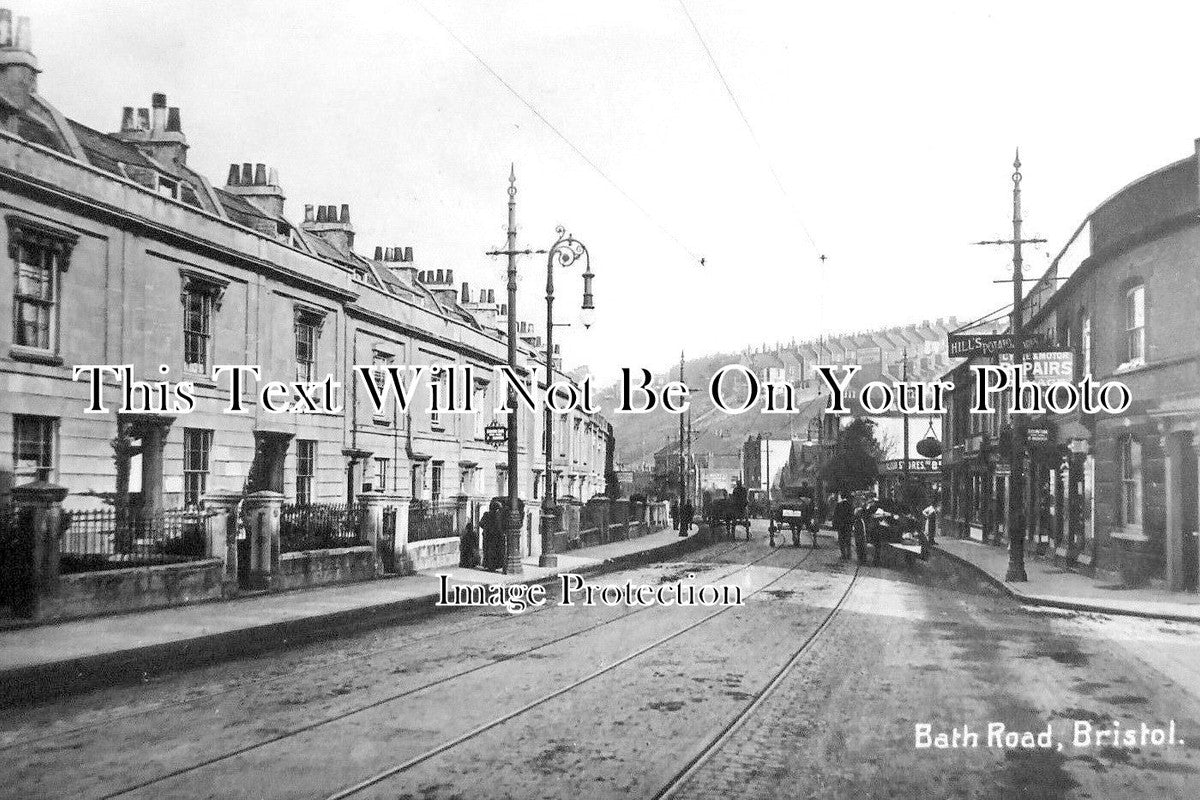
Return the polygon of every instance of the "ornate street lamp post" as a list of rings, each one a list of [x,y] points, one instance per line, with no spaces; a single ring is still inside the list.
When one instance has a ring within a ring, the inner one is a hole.
[[[553,331],[555,326],[553,314],[554,288],[554,266],[569,267],[582,257],[585,265],[581,322],[589,329],[593,321],[594,307],[591,288],[593,276],[590,267],[590,256],[585,245],[572,237],[562,226],[556,228],[557,240],[547,253],[546,304],[546,354],[545,369],[547,388],[553,383],[554,359]],[[554,536],[551,528],[556,516],[554,508],[555,500],[553,462],[553,419],[548,399],[544,414],[544,490],[542,520],[542,552],[538,564],[543,567],[557,567],[557,557],[554,551]]]

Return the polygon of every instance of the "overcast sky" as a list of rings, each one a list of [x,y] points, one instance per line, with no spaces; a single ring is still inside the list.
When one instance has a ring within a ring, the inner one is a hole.
[[[221,186],[230,162],[262,162],[279,169],[290,218],[300,220],[304,203],[350,203],[360,252],[370,255],[377,244],[413,246],[419,266],[451,268],[474,285],[501,288],[502,264],[482,254],[503,244],[508,164],[516,163],[520,246],[547,247],[561,223],[589,246],[596,278],[597,325],[557,331],[568,367],[584,363],[606,378],[622,364],[661,367],[684,347],[693,354],[814,336],[821,330],[853,331],[941,316],[974,317],[1004,304],[1009,253],[968,243],[1010,234],[1010,165],[1017,145],[1024,163],[1025,232],[1051,240],[1026,258],[1039,273],[1088,211],[1130,180],[1190,153],[1200,128],[1195,82],[1200,3],[822,3],[685,0],[758,139],[756,146],[677,0],[608,0],[588,3],[530,0],[421,1],[644,210],[631,203],[522,104],[413,0],[386,2],[225,2],[16,0],[13,12],[31,16],[41,93],[70,117],[107,132],[118,129],[122,105],[147,106],[154,90],[181,108],[191,164]],[[525,260],[520,316],[543,321],[544,262]],[[575,315],[581,290],[578,272],[558,276],[560,320]]]

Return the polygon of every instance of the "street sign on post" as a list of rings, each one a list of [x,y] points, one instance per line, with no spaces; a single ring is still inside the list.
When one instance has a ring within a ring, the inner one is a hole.
[[[953,358],[963,358],[977,356],[989,356],[1012,351],[1014,342],[1011,333],[1002,334],[947,334],[948,355]],[[1053,345],[1044,334],[1027,334],[1022,337],[1022,349],[1051,348]]]
[[[1024,367],[1024,379],[1033,385],[1046,386],[1061,382],[1072,382],[1074,375],[1074,353],[1068,350],[1042,350],[1024,353],[1022,359]],[[1013,364],[1013,358],[1011,353],[999,353],[999,364]]]

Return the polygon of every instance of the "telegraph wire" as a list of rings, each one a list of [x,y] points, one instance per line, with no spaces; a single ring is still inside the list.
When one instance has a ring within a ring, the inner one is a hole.
[[[688,255],[690,259],[703,266],[705,259],[685,245],[672,231],[659,221],[644,207],[610,177],[512,85],[420,0],[412,0],[420,8],[539,120],[589,166],[654,225]]]
[[[683,0],[679,0],[680,7],[691,26],[699,42],[737,112],[743,122],[768,169],[781,193],[789,204],[806,237],[822,262],[822,267],[826,257],[817,245],[808,227],[799,213],[797,206],[785,187],[779,175],[761,143],[755,131],[701,32]]]

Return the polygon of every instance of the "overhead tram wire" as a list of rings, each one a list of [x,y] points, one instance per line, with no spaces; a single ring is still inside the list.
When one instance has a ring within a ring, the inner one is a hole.
[[[705,259],[686,245],[679,237],[655,217],[607,174],[513,86],[420,0],[412,1],[440,27],[539,120],[640,213],[687,254],[689,258],[703,266]]]
[[[801,216],[795,202],[787,190],[773,164],[762,145],[755,131],[696,23],[683,0],[679,0],[680,7],[686,17],[732,103],[750,135],[779,190],[790,206],[805,235],[816,254],[820,258],[822,269],[826,256],[817,245],[808,227]]]

